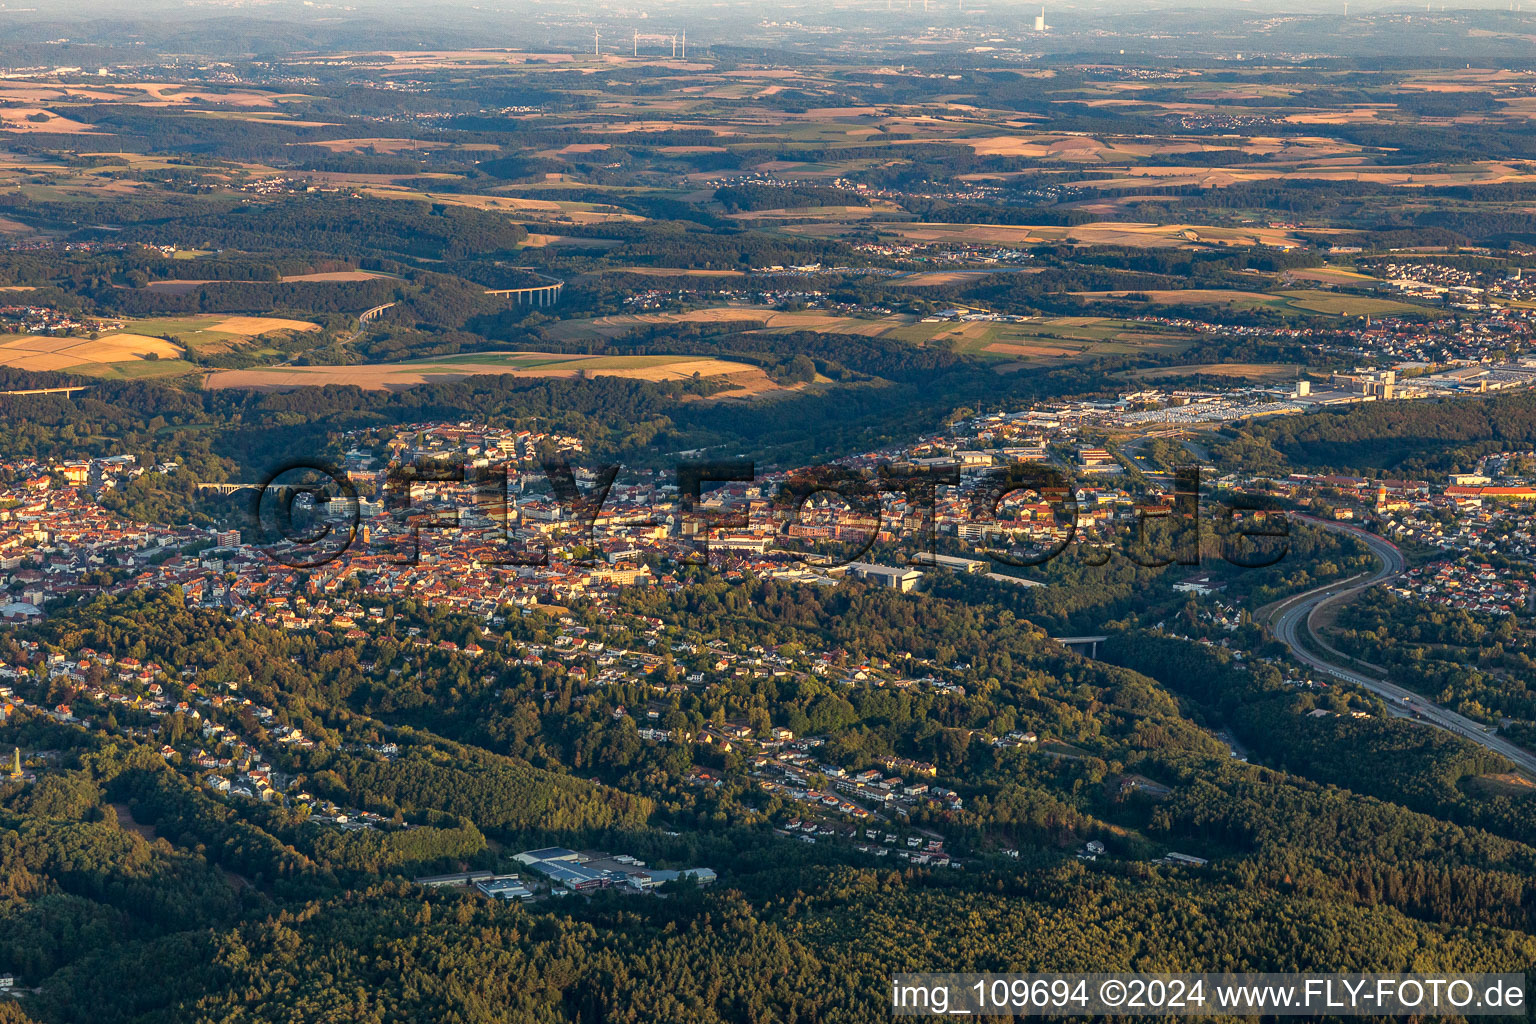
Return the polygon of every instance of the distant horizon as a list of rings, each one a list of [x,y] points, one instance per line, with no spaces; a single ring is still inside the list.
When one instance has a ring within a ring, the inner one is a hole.
[[[1002,43],[1042,58],[1096,54],[1130,61],[1211,58],[1283,61],[1317,58],[1480,62],[1497,66],[1525,66],[1536,59],[1528,41],[1536,11],[1513,11],[1507,2],[1420,6],[1381,0],[1132,4],[1128,3],[1046,3],[1047,31],[1033,30],[1040,4],[954,0],[867,0],[830,7],[822,4],[662,3],[620,11],[560,0],[491,4],[471,2],[397,4],[391,0],[360,0],[342,5],[288,0],[214,6],[178,0],[62,0],[44,7],[20,3],[0,8],[9,39],[0,50],[0,68],[70,63],[69,55],[96,50],[107,63],[146,54],[182,54],[234,59],[315,50],[500,48],[589,54],[594,28],[604,55],[625,56],[634,31],[686,34],[692,58],[732,51],[740,60],[755,47],[832,59],[906,58],[919,63]],[[887,35],[892,31],[911,37],[904,49]],[[7,49],[21,58],[6,64]]]

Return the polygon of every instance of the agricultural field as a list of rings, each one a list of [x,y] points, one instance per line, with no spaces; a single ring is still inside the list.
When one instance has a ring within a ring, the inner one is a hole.
[[[610,205],[579,201],[534,199],[512,196],[482,194],[425,192],[413,189],[390,187],[369,187],[362,189],[364,194],[377,199],[407,200],[506,213],[536,221],[554,221],[578,224],[617,222],[643,222],[645,218]]]
[[[243,344],[260,335],[278,332],[306,332],[319,330],[318,325],[302,321],[260,317],[214,315],[122,321],[106,324],[95,339],[66,335],[29,334],[0,336],[0,366],[37,371],[67,371],[111,378],[178,375],[196,368],[183,358],[188,344],[205,353],[223,351]]]
[[[1108,299],[1139,301],[1131,296],[1145,296],[1149,305],[1194,305],[1243,309],[1263,308],[1301,313],[1340,316],[1355,316],[1401,314],[1423,314],[1429,311],[1427,307],[1385,298],[1313,289],[1288,289],[1268,293],[1262,292],[1220,289],[1171,290],[1095,292],[1073,292],[1075,296],[1091,301]]]
[[[0,107],[0,131],[21,134],[64,134],[85,135],[98,134],[89,125],[59,114],[50,109],[39,107]]]
[[[898,287],[933,287],[968,283],[976,281],[996,273],[1032,273],[1039,272],[1034,268],[1007,267],[978,270],[959,270],[921,271],[889,279],[889,284]]]
[[[350,282],[379,279],[400,280],[399,276],[375,271],[352,270],[346,271],[322,272],[281,276],[280,283],[306,282]]]
[[[1445,170],[1442,165],[1402,166],[1385,169],[1360,164],[1356,158],[1344,158],[1339,160],[1299,165],[1236,166],[1208,169],[1177,165],[1109,168],[1123,173],[1098,180],[1100,187],[1114,189],[1163,187],[1192,185],[1210,189],[1217,189],[1245,183],[1298,180],[1378,184],[1406,188],[1509,184],[1536,181],[1536,174],[1508,161],[1472,161],[1453,170]],[[974,181],[1007,180],[1008,174],[968,174],[965,179]]]
[[[1298,364],[1260,363],[1227,363],[1205,363],[1131,370],[1121,372],[1118,376],[1128,380],[1151,381],[1162,379],[1194,376],[1265,381],[1292,380],[1304,369]]]
[[[243,344],[259,336],[281,332],[307,333],[320,330],[319,325],[306,321],[260,316],[235,316],[220,314],[204,314],[191,316],[132,320],[123,322],[122,329],[127,334],[157,337],[170,337],[181,343],[195,345],[203,351],[220,351]]]
[[[772,333],[807,331],[898,340],[917,346],[944,343],[960,353],[1015,366],[1034,360],[1076,360],[1099,356],[1177,351],[1189,340],[1178,334],[1131,321],[1099,317],[1044,317],[1015,322],[973,321],[928,321],[911,314],[896,314],[875,318],[860,318],[813,310],[786,312],[750,307],[717,307],[670,313],[630,314],[561,322],[544,329],[547,336],[564,341],[618,338],[642,326],[672,323],[719,323],[764,324],[752,329]]]
[[[375,271],[351,270],[285,275],[274,281],[233,281],[225,279],[208,279],[178,278],[152,281],[142,286],[146,290],[167,295],[184,295],[207,285],[231,284],[252,285],[267,285],[281,283],[334,283],[384,279],[389,280],[400,280],[399,276]],[[178,250],[172,258],[183,259],[194,259],[208,254]]]
[[[448,381],[483,375],[502,375],[523,378],[573,378],[579,376],[607,376],[650,381],[688,380],[696,377],[722,380],[730,386],[717,397],[749,397],[780,389],[757,366],[723,359],[688,356],[591,356],[529,352],[483,352],[402,362],[333,366],[271,367],[210,372],[204,386],[214,389],[284,390],[299,387],[349,385],[368,390],[394,390],[423,383]]]
[[[818,331],[828,333],[845,333],[878,336],[891,329],[915,321],[915,316],[893,316],[880,319],[864,319],[812,310],[793,312],[777,311],[768,307],[722,306],[674,312],[621,314],[592,318],[573,318],[545,327],[546,336],[562,341],[617,338],[641,327],[679,323],[763,325],[769,329]]]
[[[1357,287],[1366,286],[1378,282],[1378,279],[1349,267],[1329,265],[1319,267],[1287,270],[1283,276],[1288,282],[1300,281],[1347,285]]]
[[[161,338],[123,332],[103,334],[95,340],[71,336],[35,335],[0,335],[0,366],[33,371],[66,371],[105,376],[163,376],[191,369],[191,364],[180,359],[183,348]]]
[[[1271,307],[1278,304],[1275,296],[1262,292],[1227,289],[1171,289],[1145,291],[1073,292],[1073,296],[1091,301],[1108,299],[1119,300],[1131,300],[1131,296],[1146,296],[1146,301],[1153,305],[1204,305],[1243,308]]]
[[[960,353],[998,362],[999,369],[1011,370],[1045,363],[1074,362],[1107,356],[1137,354],[1151,355],[1182,350],[1190,342],[1187,337],[1133,321],[1097,317],[1071,316],[1034,318],[1020,323],[997,323],[981,321],[939,325],[921,324],[889,335],[924,344],[938,342],[947,343]]]
[[[1162,224],[1122,221],[1101,221],[1076,226],[922,223],[902,223],[880,224],[879,231],[905,241],[922,243],[943,242],[987,243],[1020,245],[1068,242],[1079,245],[1113,245],[1142,248],[1174,248],[1201,245],[1290,248],[1301,244],[1288,230],[1259,227],[1238,228],[1188,224]],[[788,233],[819,237],[835,237],[851,229],[842,225],[811,224],[807,225],[787,225],[782,229]]]
[[[1425,307],[1395,300],[1344,293],[1313,290],[1286,290],[1275,293],[1287,307],[1298,310],[1340,316],[1386,315],[1393,314],[1421,314],[1427,311]]]

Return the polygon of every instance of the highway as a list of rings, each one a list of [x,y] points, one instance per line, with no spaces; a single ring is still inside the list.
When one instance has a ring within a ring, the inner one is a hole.
[[[1345,657],[1313,633],[1313,622],[1320,608],[1342,601],[1370,587],[1401,575],[1405,568],[1403,556],[1395,545],[1367,531],[1342,523],[1303,516],[1311,525],[1356,537],[1366,543],[1382,564],[1376,572],[1339,583],[1325,585],[1278,603],[1272,613],[1272,627],[1277,637],[1289,647],[1293,656],[1312,669],[1373,692],[1387,700],[1394,713],[1402,717],[1415,712],[1421,720],[1454,733],[1510,760],[1525,771],[1536,775],[1536,756],[1484,729],[1482,725],[1435,704],[1392,681],[1345,667]],[[1315,649],[1338,655],[1338,663],[1323,659],[1302,644],[1303,635],[1310,637]]]

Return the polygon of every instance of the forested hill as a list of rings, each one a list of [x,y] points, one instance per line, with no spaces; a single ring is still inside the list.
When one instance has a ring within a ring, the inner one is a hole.
[[[1536,442],[1536,394],[1521,392],[1480,398],[1363,403],[1340,410],[1324,410],[1305,416],[1273,417],[1243,426],[1242,434],[1274,448],[1298,466],[1317,468],[1391,470],[1394,474],[1468,472],[1481,455],[1501,450],[1527,448]],[[1244,451],[1243,456],[1252,467],[1252,454]]]

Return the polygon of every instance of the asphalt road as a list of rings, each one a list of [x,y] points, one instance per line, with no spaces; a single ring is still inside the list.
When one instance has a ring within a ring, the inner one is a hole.
[[[1351,535],[1365,542],[1382,563],[1377,571],[1365,577],[1315,588],[1279,604],[1273,615],[1273,630],[1298,660],[1317,671],[1368,690],[1388,700],[1394,712],[1402,717],[1416,713],[1422,721],[1457,734],[1511,761],[1525,771],[1536,774],[1536,756],[1490,732],[1480,724],[1433,703],[1392,681],[1345,667],[1342,656],[1337,663],[1324,659],[1301,644],[1304,634],[1312,639],[1313,649],[1332,650],[1313,633],[1312,624],[1319,609],[1352,596],[1372,586],[1401,575],[1405,568],[1404,558],[1395,545],[1367,531],[1338,522],[1302,517],[1317,527]]]

